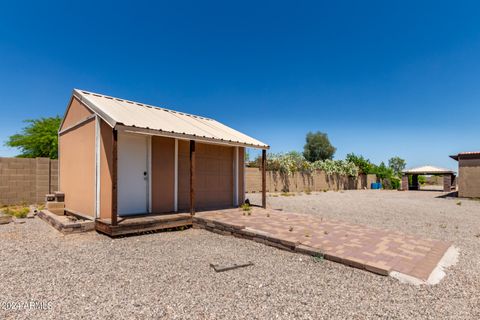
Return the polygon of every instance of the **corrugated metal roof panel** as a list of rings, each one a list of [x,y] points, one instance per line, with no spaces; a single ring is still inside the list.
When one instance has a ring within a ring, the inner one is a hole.
[[[267,144],[248,136],[215,120],[199,116],[184,113],[140,103],[75,89],[74,94],[77,98],[81,100],[101,116],[113,127],[117,125],[122,125],[127,127],[149,129],[158,131],[190,136],[195,136],[204,138],[227,144],[230,142],[256,148],[261,148],[266,149],[270,147]]]

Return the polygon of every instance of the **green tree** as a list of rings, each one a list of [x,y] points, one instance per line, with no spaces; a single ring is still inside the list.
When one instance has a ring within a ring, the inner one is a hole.
[[[403,159],[397,156],[389,159],[388,164],[389,167],[394,171],[395,175],[399,176],[399,178],[402,174],[402,171],[405,169],[406,165],[406,161]]]
[[[62,119],[58,116],[55,117],[44,118],[32,120],[24,120],[28,124],[22,131],[9,137],[5,144],[6,146],[20,149],[21,153],[18,157],[28,158],[43,157],[48,157],[54,159],[58,158],[58,130]]]
[[[346,161],[354,163],[358,168],[360,172],[361,173],[365,174],[369,174],[374,173],[374,169],[375,165],[371,163],[369,159],[367,159],[360,155],[357,155],[353,153],[349,153],[346,157]]]
[[[388,179],[394,175],[394,170],[389,167],[386,166],[384,162],[381,162],[380,165],[376,166],[374,170],[376,172],[374,172],[377,176],[377,178],[381,180],[386,179]]]
[[[336,149],[330,142],[327,134],[317,131],[316,133],[308,132],[306,136],[306,143],[304,147],[303,155],[308,161],[313,162],[320,160],[333,159]]]

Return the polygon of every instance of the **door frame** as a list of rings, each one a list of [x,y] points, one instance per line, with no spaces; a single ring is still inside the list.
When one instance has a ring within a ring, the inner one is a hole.
[[[152,213],[152,136],[147,136],[147,189],[147,213],[150,214]]]

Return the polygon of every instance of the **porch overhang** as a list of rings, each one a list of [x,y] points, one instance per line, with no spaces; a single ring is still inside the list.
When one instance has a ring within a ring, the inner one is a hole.
[[[153,129],[128,126],[121,124],[117,124],[114,129],[118,130],[118,132],[131,133],[141,134],[145,135],[166,137],[178,139],[180,140],[201,142],[205,143],[236,147],[243,147],[267,150],[271,147],[267,145],[259,145],[244,143],[239,141],[225,140],[220,138],[218,139],[211,138],[204,136],[193,135],[184,133],[179,133]]]

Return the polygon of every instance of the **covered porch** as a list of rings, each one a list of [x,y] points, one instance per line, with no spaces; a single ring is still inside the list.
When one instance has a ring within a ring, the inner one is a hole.
[[[96,219],[95,224],[96,230],[111,237],[192,226],[193,217],[197,211],[206,211],[236,207],[244,203],[244,154],[245,146],[231,142],[215,143],[201,139],[186,139],[151,130],[119,127],[113,130],[112,140],[111,177],[111,214],[107,216],[103,215]],[[262,207],[266,209],[266,149],[262,149]],[[138,147],[144,143],[146,147]]]

